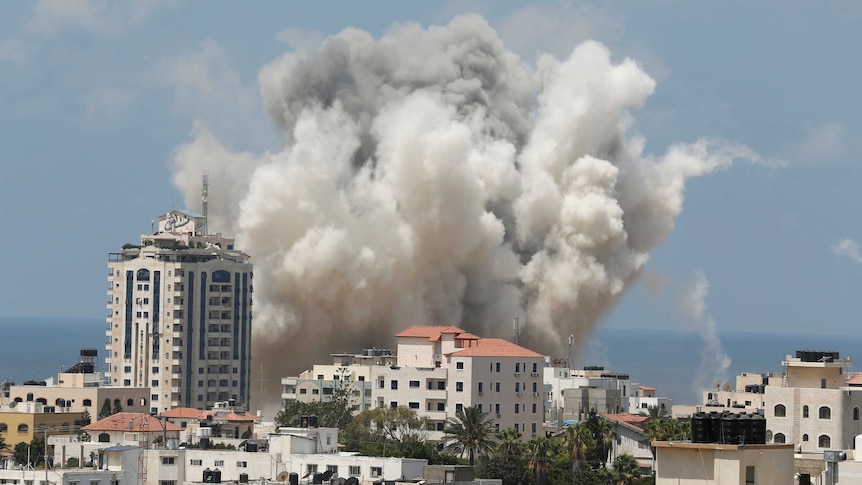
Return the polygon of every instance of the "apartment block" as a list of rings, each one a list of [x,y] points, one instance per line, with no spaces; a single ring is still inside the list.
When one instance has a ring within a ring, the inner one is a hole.
[[[120,252],[110,253],[108,258],[107,379],[109,384],[115,386],[150,388],[149,412],[162,412],[174,406],[208,409],[216,402],[232,399],[247,406],[250,393],[253,271],[249,256],[236,249],[232,238],[206,232],[206,217],[189,211],[175,210],[159,217],[157,229],[154,222],[153,233],[141,235],[140,245],[126,244]]]
[[[347,376],[350,383],[356,385],[352,389],[360,391],[363,403],[356,411],[370,407],[408,407],[429,420],[429,440],[438,441],[442,439],[445,422],[463,407],[477,406],[491,417],[499,429],[517,428],[527,440],[539,434],[544,413],[542,379],[543,355],[504,340],[478,337],[454,326],[414,326],[396,334],[397,348],[395,355],[387,352],[358,356],[337,355],[338,363],[332,367],[316,366],[300,378],[288,377],[283,379],[283,401],[300,400],[323,400],[325,386]],[[311,394],[318,388],[321,394]]]

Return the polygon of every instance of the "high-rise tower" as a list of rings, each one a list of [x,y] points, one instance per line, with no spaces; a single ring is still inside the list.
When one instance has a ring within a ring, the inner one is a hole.
[[[217,234],[207,234],[205,216],[184,210],[175,210],[159,217],[157,232],[141,235],[141,246],[125,245],[121,252],[109,253],[108,324],[107,361],[109,386],[151,387],[150,411],[160,412],[176,406],[210,409],[215,402],[233,400],[248,407],[251,377],[252,288],[253,271],[249,256],[235,249],[233,239]]]

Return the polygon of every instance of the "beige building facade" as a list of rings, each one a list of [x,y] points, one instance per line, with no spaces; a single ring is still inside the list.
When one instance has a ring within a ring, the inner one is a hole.
[[[751,484],[764,485],[785,485],[794,483],[794,461],[793,446],[788,444],[738,445],[707,443],[673,442],[662,442],[652,442],[656,452],[656,485],[747,485]]]
[[[162,412],[174,406],[208,409],[216,402],[232,399],[248,406],[251,378],[252,281],[253,273],[249,256],[234,248],[233,239],[206,232],[206,217],[187,211],[172,211],[159,217],[157,230],[152,234],[142,235],[140,245],[125,245],[123,251],[109,254],[107,337],[107,378],[112,386],[151,388],[149,412]]]

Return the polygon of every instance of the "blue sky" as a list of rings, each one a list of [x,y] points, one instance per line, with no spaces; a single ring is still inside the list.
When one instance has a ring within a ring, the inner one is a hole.
[[[0,316],[103,317],[107,254],[149,230],[151,219],[183,200],[170,181],[174,151],[189,139],[197,119],[233,149],[259,152],[278,149],[279,137],[264,110],[257,87],[258,70],[287,50],[304,50],[350,26],[380,36],[394,23],[445,24],[458,13],[482,13],[508,47],[531,64],[542,51],[562,57],[587,38],[606,43],[617,62],[631,56],[657,81],[657,87],[629,130],[647,138],[647,152],[662,153],[672,143],[713,136],[747,145],[772,164],[741,164],[689,181],[675,230],[652,252],[643,277],[606,316],[603,325],[619,328],[684,328],[692,323],[677,310],[676,297],[702,273],[708,281],[707,308],[719,330],[854,333],[861,304],[857,294],[862,275],[862,258],[854,242],[862,239],[858,220],[862,166],[857,159],[860,132],[858,82],[862,75],[857,50],[862,9],[853,2],[652,2],[616,2],[607,4],[488,2],[265,3],[141,1],[5,1],[0,9],[0,227],[5,228],[0,259]]]

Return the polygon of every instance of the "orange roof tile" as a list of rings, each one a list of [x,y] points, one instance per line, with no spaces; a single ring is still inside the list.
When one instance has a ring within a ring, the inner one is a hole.
[[[167,421],[162,421],[157,418],[144,413],[120,412],[84,427],[83,429],[87,431],[129,431],[148,432],[179,431],[183,428]]]
[[[656,388],[643,385],[640,385],[639,383],[639,387],[641,390],[654,391],[656,390]]]
[[[846,380],[846,384],[849,386],[862,386],[862,373],[858,373]]]
[[[480,357],[484,356],[503,357],[543,357],[543,355],[502,339],[487,338],[478,340],[474,346],[453,352],[447,355],[461,357]]]
[[[205,420],[209,416],[207,412],[198,409],[185,407],[176,407],[162,413],[160,416],[171,418],[194,419]]]
[[[466,333],[464,330],[454,326],[412,326],[396,334],[395,337],[416,338],[426,338],[431,341],[439,341],[443,334],[461,334]]]
[[[633,423],[638,423],[643,422],[648,420],[649,416],[637,415],[629,413],[619,413],[617,414],[604,414],[603,416],[611,420],[620,422]]]
[[[460,334],[455,337],[456,340],[465,340],[469,339],[470,340],[477,339],[481,339],[481,337],[480,337],[468,332],[467,332]]]

